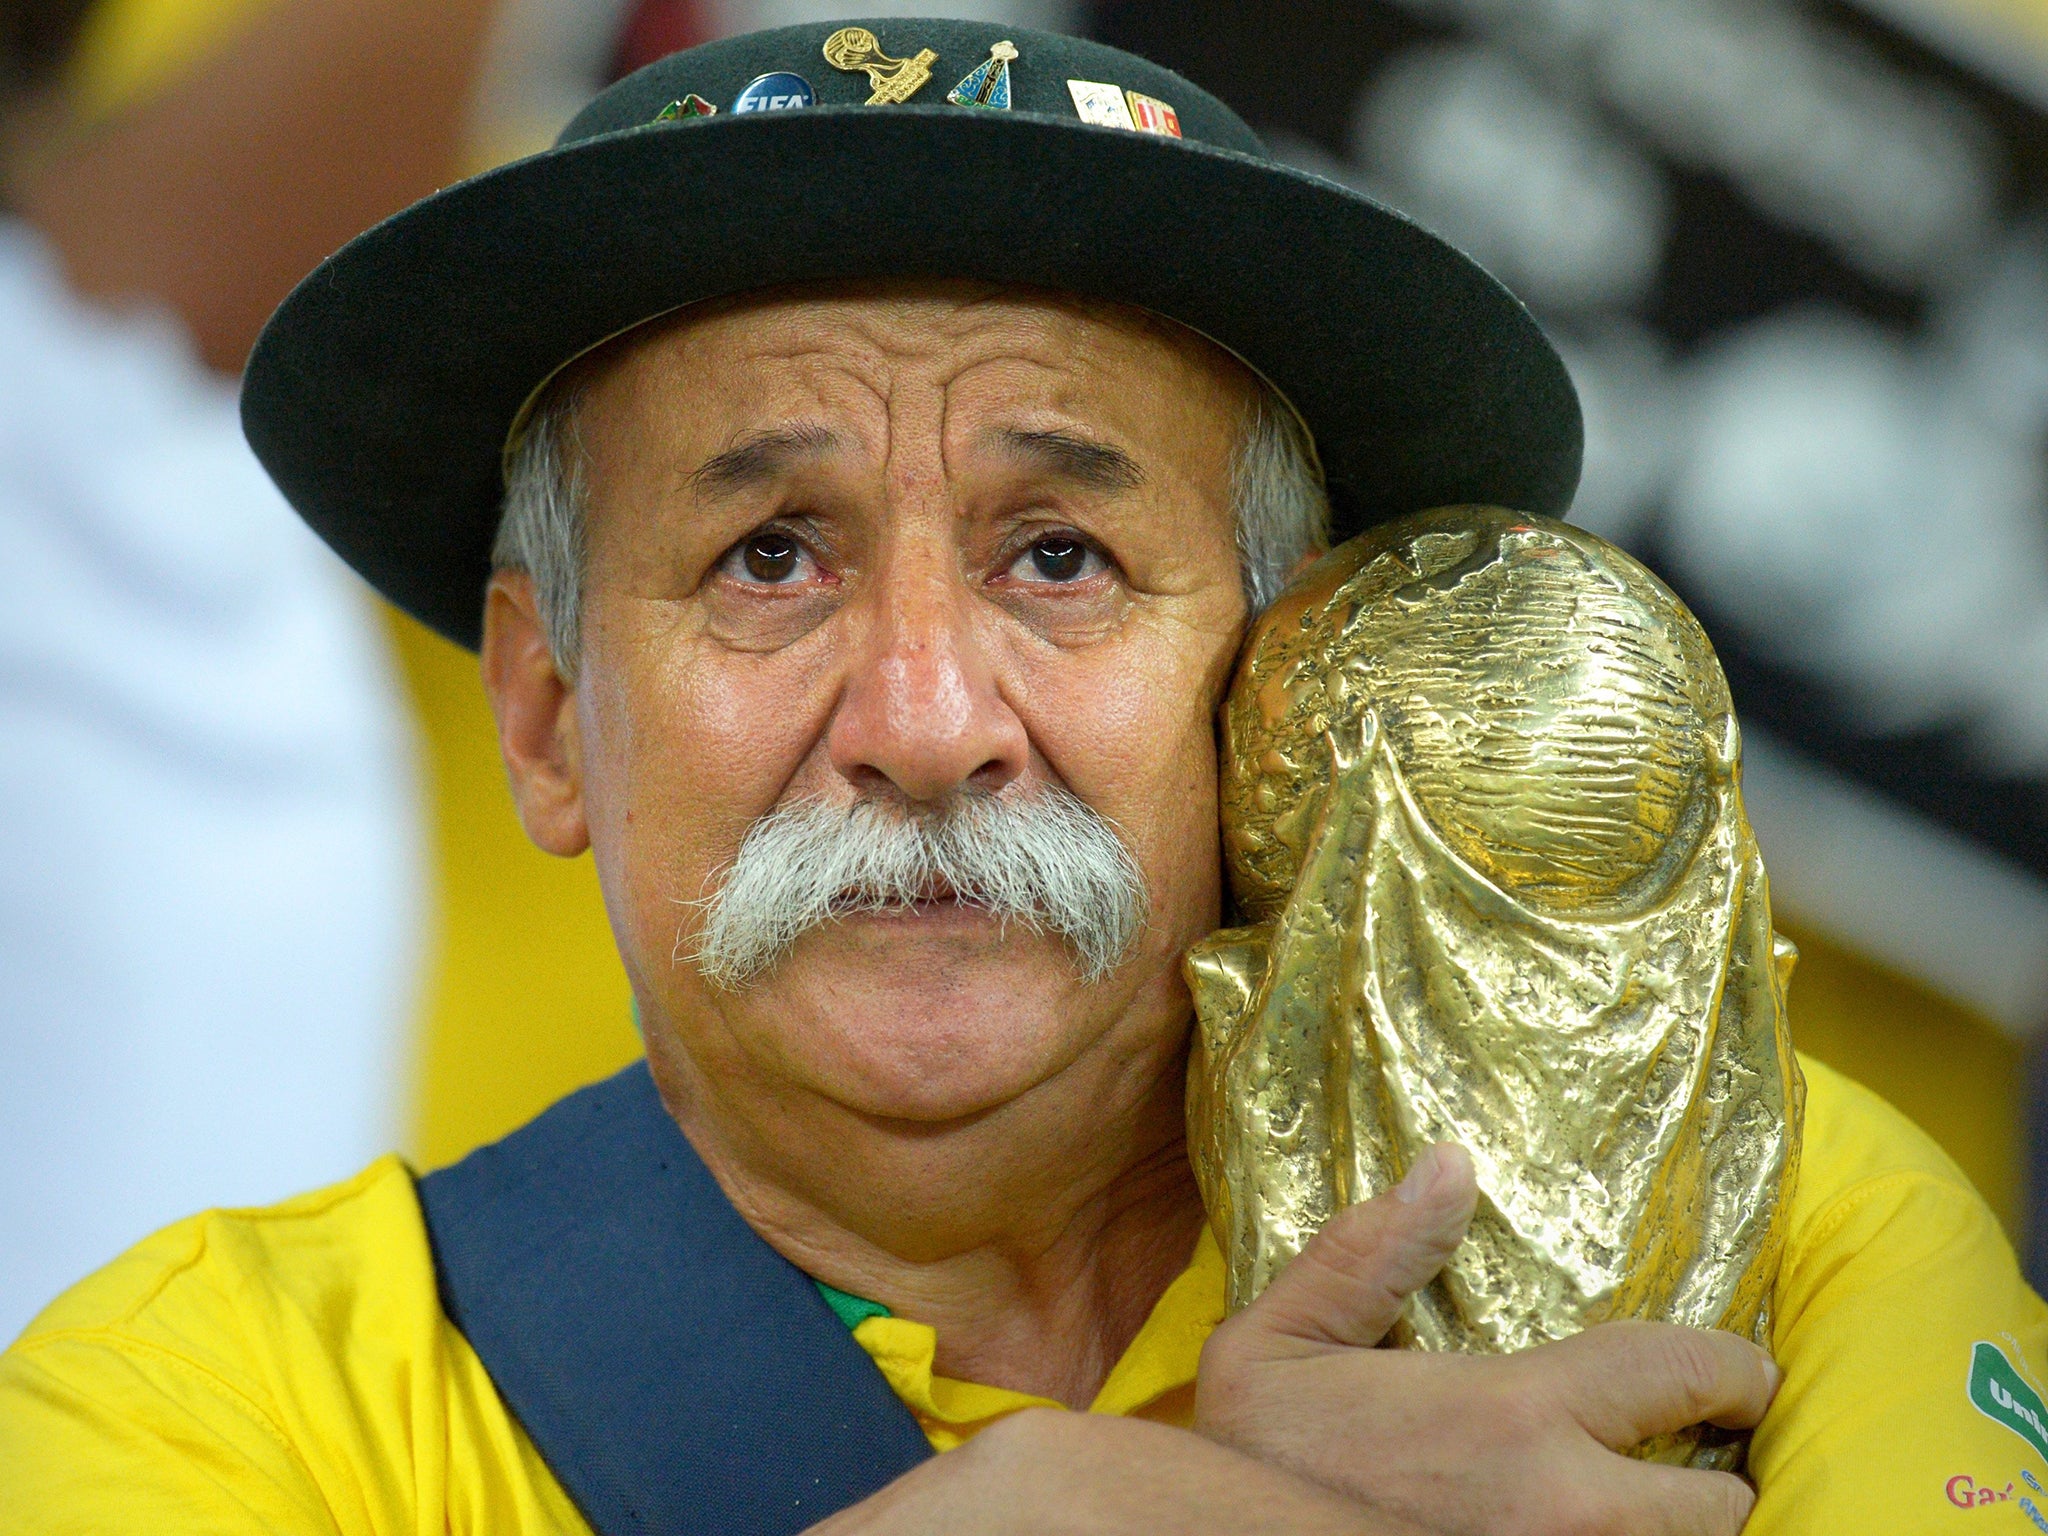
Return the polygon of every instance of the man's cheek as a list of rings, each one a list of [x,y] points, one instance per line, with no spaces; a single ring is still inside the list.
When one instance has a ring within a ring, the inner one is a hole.
[[[664,659],[660,692],[647,721],[665,756],[684,769],[698,790],[732,802],[750,822],[779,803],[809,768],[823,761],[823,742],[846,679],[846,665],[837,647],[814,637],[773,655],[740,654],[702,636]]]
[[[1124,827],[1145,870],[1152,895],[1151,927],[1168,947],[1182,948],[1221,924],[1223,869],[1215,799],[1194,774],[1158,786],[1158,793],[1141,825]]]
[[[697,916],[691,904],[706,894],[719,869],[732,858],[758,811],[750,811],[750,776],[732,770],[746,755],[736,744],[722,745],[689,729],[690,701],[669,696],[665,689],[644,686],[615,692],[615,706],[604,709],[600,736],[590,746],[586,790],[594,859],[615,930],[651,974],[665,967],[671,954],[684,951]]]
[[[1114,733],[1115,749],[1103,758],[1101,777],[1114,804],[1093,801],[1135,843],[1159,899],[1173,893],[1206,909],[1221,879],[1216,738],[1200,700],[1188,699],[1184,709],[1165,715],[1155,712]]]

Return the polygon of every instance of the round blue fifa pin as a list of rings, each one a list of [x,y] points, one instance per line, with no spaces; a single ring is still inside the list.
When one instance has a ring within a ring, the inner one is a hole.
[[[813,89],[805,77],[789,72],[776,72],[762,75],[751,82],[739,93],[730,110],[735,114],[792,109],[813,106],[815,99]]]

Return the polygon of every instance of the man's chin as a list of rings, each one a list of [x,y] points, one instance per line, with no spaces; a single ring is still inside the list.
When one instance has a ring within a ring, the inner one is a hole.
[[[805,936],[782,961],[733,998],[789,1073],[860,1114],[939,1123],[972,1117],[1008,1103],[1072,1064],[1120,1013],[1114,980],[1100,988],[1083,985],[1072,950],[1061,939],[949,902],[910,912],[851,917]]]
[[[807,974],[870,986],[931,986],[956,990],[1012,977],[1053,993],[1081,989],[1079,963],[1073,947],[1058,935],[1043,932],[1023,920],[994,917],[987,909],[948,898],[884,912],[852,914],[817,927],[796,942],[775,969],[778,974],[801,977]]]

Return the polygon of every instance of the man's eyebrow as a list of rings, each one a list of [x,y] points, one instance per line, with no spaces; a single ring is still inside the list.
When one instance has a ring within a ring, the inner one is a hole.
[[[1033,431],[1006,428],[995,435],[1001,451],[1088,488],[1111,492],[1135,489],[1147,479],[1137,461],[1122,449],[1059,430]]]
[[[789,427],[758,431],[705,461],[686,478],[692,488],[720,494],[765,484],[787,470],[794,462],[828,453],[840,446],[840,438],[827,427],[813,422]]]

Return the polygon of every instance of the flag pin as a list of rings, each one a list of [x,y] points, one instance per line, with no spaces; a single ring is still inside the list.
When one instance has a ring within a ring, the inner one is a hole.
[[[716,115],[718,110],[715,105],[699,95],[691,93],[682,98],[670,102],[651,120],[656,123]]]
[[[1126,89],[1125,95],[1133,124],[1138,130],[1179,138],[1183,136],[1177,113],[1171,105],[1161,99]]]

